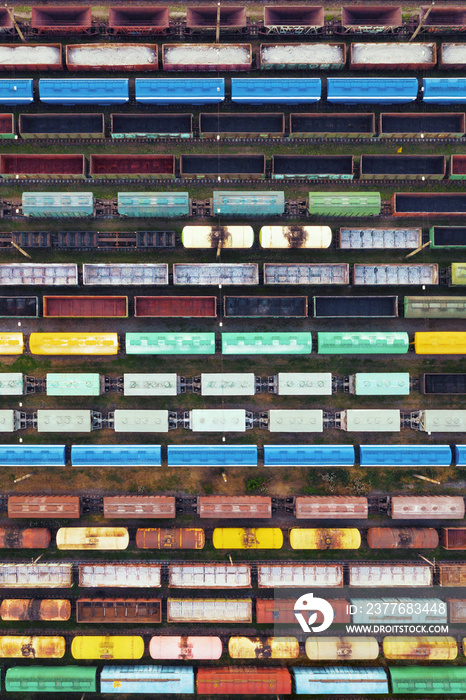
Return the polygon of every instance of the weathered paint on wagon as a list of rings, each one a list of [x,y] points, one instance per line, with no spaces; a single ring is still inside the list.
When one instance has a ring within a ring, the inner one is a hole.
[[[200,528],[143,528],[136,531],[136,546],[141,549],[157,549],[161,550],[172,549],[203,549],[205,542],[205,537],[204,530]]]
[[[219,549],[280,549],[283,545],[283,535],[281,529],[277,528],[215,528],[213,534],[212,540],[214,548]]]
[[[361,544],[361,536],[359,530],[355,528],[292,528],[290,531],[290,545],[292,549],[331,550],[355,550],[360,548]]]

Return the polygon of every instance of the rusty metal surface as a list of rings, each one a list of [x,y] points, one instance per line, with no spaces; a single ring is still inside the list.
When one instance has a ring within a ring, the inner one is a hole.
[[[167,496],[118,496],[114,497],[104,496],[104,518],[132,518],[136,519],[151,518],[174,518],[176,515],[176,508],[175,497]]]
[[[0,636],[0,658],[62,658],[65,653],[65,638],[61,636]]]
[[[80,501],[78,496],[65,496],[10,496],[8,499],[8,518],[30,518],[34,517],[65,518],[80,518]]]
[[[71,604],[69,600],[61,599],[5,599],[1,602],[0,609],[0,616],[2,620],[7,621],[68,621],[71,615]]]
[[[466,599],[449,599],[448,602],[449,607],[449,611],[450,623],[466,623]]]
[[[368,546],[372,549],[434,549],[438,546],[439,540],[437,531],[433,528],[369,528],[367,532],[367,540]]]
[[[439,582],[440,586],[449,587],[466,586],[466,563],[438,563],[439,577]]]
[[[254,496],[200,496],[197,502],[197,511],[201,518],[213,518],[217,519],[224,518],[238,519],[243,518],[272,518],[272,505],[270,497]]]
[[[307,497],[297,497],[295,501],[295,512],[296,518],[323,519],[331,519],[368,518],[368,502],[366,497],[343,497],[309,496]]]
[[[107,623],[111,624],[116,623],[120,624],[137,623],[160,623],[162,619],[162,603],[160,599],[154,598],[105,598],[99,599],[83,598],[76,601],[76,618],[78,623]]]
[[[458,652],[458,646],[455,639],[449,636],[388,636],[383,639],[383,652],[386,659],[391,660],[450,661],[456,659]]]
[[[466,528],[442,528],[441,531],[442,546],[448,550],[466,550]]]
[[[136,531],[136,547],[143,549],[202,549],[205,544],[205,537],[204,530],[200,528],[143,528]]]
[[[51,532],[46,528],[27,528],[5,527],[0,529],[0,549],[45,549],[49,547],[51,539]]]

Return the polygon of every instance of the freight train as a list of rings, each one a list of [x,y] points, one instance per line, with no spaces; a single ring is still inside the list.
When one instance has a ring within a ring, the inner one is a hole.
[[[255,64],[253,60],[253,45],[244,43],[223,43],[213,46],[207,43],[130,43],[40,44],[0,44],[0,71],[59,71],[63,70],[85,72],[107,71],[118,72],[132,71],[137,73],[158,71],[160,64],[164,71],[249,71],[255,68],[263,70],[343,70],[346,66],[353,71],[390,70],[432,70],[437,66],[444,70],[462,69],[466,64],[466,48],[462,44],[442,43],[438,62],[437,57],[438,46],[436,42],[422,43],[395,42],[389,43],[375,43],[361,42],[348,44],[315,42],[287,43],[283,41],[279,43],[264,43],[258,47]]]
[[[29,335],[29,351],[31,355],[50,356],[106,356],[117,355],[125,350],[127,355],[213,355],[221,348],[221,355],[309,355],[313,353],[324,355],[398,355],[408,353],[412,344],[416,355],[461,355],[466,353],[466,331],[415,332],[412,342],[407,332],[386,332],[372,331],[350,332],[254,332],[243,333],[221,333],[218,346],[216,333],[124,333],[124,342],[117,333],[55,332],[46,333],[36,332]],[[23,354],[26,350],[26,336],[20,332],[1,332],[0,337],[0,355],[11,356]]]
[[[219,660],[226,649],[231,659],[297,659],[300,655],[300,642],[293,636],[258,637],[238,636],[222,636],[180,636],[164,635],[147,638],[139,635],[77,635],[72,638],[70,648],[73,658],[77,660],[138,660],[145,656],[146,647],[152,660]],[[304,645],[306,658],[316,661],[340,660],[345,661],[376,660],[381,655],[390,660],[452,661],[456,659],[460,648],[466,649],[466,638],[457,640],[451,636],[386,636],[380,642],[374,637],[320,637],[308,637]],[[32,636],[6,635],[0,637],[0,658],[31,658],[40,659],[63,658],[67,648],[65,637],[59,635],[49,636]]]
[[[53,495],[45,496],[19,495],[2,497],[2,507],[9,519],[62,519],[75,520],[88,513],[103,515],[106,520],[174,519],[180,513],[196,513],[201,520],[245,520],[271,520],[279,511],[291,514],[298,520],[367,520],[370,514],[390,515],[392,520],[463,520],[465,513],[465,503],[463,497],[440,496],[425,496],[419,497],[395,496],[372,499],[361,496],[299,496],[282,499],[265,496],[201,496],[185,499],[168,496],[105,496],[94,499],[85,496]],[[17,457],[14,466],[22,466],[20,449],[26,452],[25,459],[31,457],[32,466],[37,466],[38,452],[44,455],[47,451],[64,452],[63,446],[16,446],[2,446],[2,466],[6,466],[4,454],[9,452],[10,458]],[[397,446],[401,455],[404,449],[420,451],[422,460],[425,452],[444,449],[435,445],[419,450],[418,446]],[[338,465],[338,451],[343,449],[338,446],[320,446],[320,451],[337,454],[337,461],[327,463]],[[92,451],[98,446],[87,447],[77,446],[81,452]],[[118,446],[109,446],[109,451],[123,449]],[[354,461],[354,447],[343,446],[352,452]],[[387,446],[380,445],[381,454]],[[86,466],[85,462],[81,460],[80,466]],[[317,449],[307,445],[308,450]],[[193,446],[195,452],[199,446]],[[44,458],[43,463],[49,465]]]
[[[394,695],[435,693],[439,691],[443,695],[456,695],[466,693],[466,668],[457,666],[419,666],[397,667],[351,667],[331,666],[311,668],[249,667],[236,668],[231,666],[224,667],[160,666],[98,666],[54,666],[10,667],[5,672],[5,692],[37,692],[84,693],[88,692],[115,693],[133,693],[205,695],[289,695],[293,692],[298,695],[341,695],[343,682],[345,694],[389,696],[390,690]]]
[[[265,77],[231,78],[230,93],[226,92],[225,78],[171,78],[135,78],[134,89],[128,78],[39,78],[36,89],[33,78],[0,79],[0,105],[11,106],[31,105],[35,102],[47,105],[123,105],[132,102],[147,105],[217,105],[225,101],[240,105],[268,105],[281,104],[292,105],[313,104],[321,101],[323,94],[321,78],[275,78]],[[330,78],[326,79],[326,101],[331,104],[344,105],[396,105],[413,103],[419,99],[423,105],[454,105],[466,103],[466,78],[422,78],[421,85],[418,78]]]
[[[265,6],[260,18],[250,14],[246,6],[222,6],[217,19],[217,5],[208,3],[202,6],[188,7],[185,12],[180,12],[177,5],[175,16],[170,16],[170,7],[136,5],[128,6],[109,6],[108,17],[102,19],[101,12],[94,16],[92,7],[44,5],[34,7],[26,19],[23,12],[15,17],[15,10],[1,9],[0,17],[3,35],[15,36],[18,28],[28,39],[37,36],[66,36],[73,37],[84,35],[141,37],[168,36],[173,38],[199,36],[214,34],[218,23],[222,35],[247,36],[254,38],[259,34],[278,35],[372,35],[381,36],[386,35],[411,36],[415,31],[421,35],[464,33],[466,23],[466,17],[462,6],[450,6],[422,7],[416,12],[410,7],[404,11],[401,6],[367,4],[362,6],[344,5],[326,18],[324,6],[293,5]]]
[[[230,565],[202,562],[180,563],[171,559],[168,569],[168,581],[171,588],[216,590],[252,588],[251,575],[257,575],[258,589],[292,589],[325,588],[338,589],[347,586],[354,589],[393,589],[447,587],[464,587],[466,579],[466,562],[454,561],[421,564],[396,561],[355,563],[351,561],[334,564],[327,561],[299,563],[292,561],[270,561],[266,564],[249,564],[243,563]],[[77,565],[77,583],[80,588],[161,588],[166,571],[164,564],[153,560],[149,564],[144,561],[94,561],[90,563]],[[0,563],[0,589],[28,589],[72,588],[75,582],[75,565],[71,563],[41,563],[7,562]],[[224,610],[217,620],[212,619],[212,613],[207,603],[202,604],[202,598],[180,605],[175,599],[168,609],[168,622],[225,622],[231,620],[231,611]],[[243,622],[251,622],[251,610],[245,607]],[[197,604],[202,613],[194,611]]]
[[[466,216],[466,195],[461,192],[431,193],[398,192],[392,195],[391,202],[382,202],[380,192],[309,192],[309,196],[303,200],[286,199],[284,190],[264,191],[214,190],[212,198],[201,200],[191,199],[188,192],[119,192],[116,200],[95,200],[92,192],[23,192],[21,205],[5,201],[0,202],[0,211],[4,219],[19,219],[24,217],[33,219],[94,218],[143,218],[176,219],[189,216],[198,218],[226,216],[230,219],[280,216],[285,218],[328,217],[362,218],[383,216],[412,217],[447,217]]]
[[[155,179],[182,182],[193,179],[215,180],[219,177],[240,180],[310,180],[367,182],[416,180],[420,181],[433,180],[437,181],[466,179],[466,155],[451,155],[451,164],[447,172],[447,158],[443,155],[362,155],[359,160],[359,174],[355,175],[354,157],[350,155],[272,155],[270,160],[260,153],[243,155],[182,154],[178,157],[167,155],[124,155],[92,154],[88,163],[83,154],[8,154],[0,154],[0,178],[18,180],[49,180],[58,179],[62,181],[97,180],[110,181],[134,179],[150,182]],[[183,242],[184,247],[214,247],[211,239],[202,240],[202,227],[185,227]],[[254,243],[250,236],[244,239],[245,232],[238,230],[245,227],[231,227],[228,247],[250,247]],[[261,239],[263,247],[275,247],[272,232],[265,231]],[[317,231],[313,230],[314,247],[327,247],[326,240],[316,243]],[[279,247],[290,247],[278,238]]]
[[[293,550],[356,550],[366,547],[373,549],[437,549],[440,541],[438,530],[431,528],[370,528],[366,530],[355,528],[292,528],[286,532],[278,528],[266,528],[246,527],[241,528],[214,528],[211,539],[214,549],[266,550],[282,548],[288,532],[288,544]],[[116,551],[128,549],[130,543],[130,534],[128,528],[122,527],[61,527],[55,534],[57,550],[76,550]],[[134,543],[138,549],[162,550],[185,549],[203,549],[207,540],[204,528],[137,528]],[[51,542],[51,531],[46,528],[24,528],[7,526],[0,528],[0,549],[47,549]],[[446,550],[466,550],[466,528],[441,528],[441,544]]]
[[[18,118],[12,113],[0,114],[0,139],[33,139],[55,141],[61,139],[74,142],[81,139],[110,143],[122,140],[158,140],[169,144],[174,140],[182,142],[195,140],[199,143],[223,139],[240,139],[269,140],[288,144],[295,139],[338,139],[413,139],[423,142],[442,139],[455,140],[462,139],[466,133],[465,112],[414,112],[372,113],[352,112],[348,109],[339,113],[314,112],[286,114],[282,112],[223,112],[194,114],[179,112],[111,113],[108,126],[103,113],[74,112],[54,113],[20,113]],[[461,174],[455,166],[452,173],[453,179],[458,178]]]

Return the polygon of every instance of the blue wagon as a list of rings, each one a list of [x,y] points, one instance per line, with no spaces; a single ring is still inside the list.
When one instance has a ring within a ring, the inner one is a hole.
[[[136,101],[145,104],[187,104],[192,105],[217,104],[225,100],[225,82],[223,78],[157,78],[153,79],[141,78],[136,78],[135,87]]]
[[[0,79],[0,105],[19,105],[30,104],[34,101],[33,90],[33,79],[22,79],[18,80],[12,79]]]
[[[388,466],[411,467],[431,466],[436,467],[441,467],[450,466],[452,459],[451,449],[449,445],[360,445],[360,465],[364,467],[384,467]]]
[[[89,104],[109,105],[116,104],[123,104],[129,102],[129,79],[39,79],[39,91],[40,101],[44,103],[60,105]]]
[[[327,81],[327,100],[332,103],[347,104],[401,104],[416,101],[418,92],[418,80],[413,78],[330,78]]]
[[[66,465],[65,450],[65,445],[11,445],[5,444],[0,446],[0,466],[24,467],[58,467]]]
[[[254,445],[241,445],[237,446],[229,445],[170,445],[168,448],[168,467],[215,466],[225,467],[230,466],[236,467],[243,466],[257,466],[257,447]]]
[[[232,78],[231,83],[231,98],[233,102],[243,104],[284,104],[291,105],[317,103],[321,98],[321,78]]]
[[[354,447],[351,445],[264,445],[264,466],[273,467],[281,466],[286,467],[309,467],[330,466],[347,467],[354,466],[355,458]]]
[[[249,216],[275,216],[284,214],[285,210],[285,195],[283,191],[267,191],[261,192],[255,191],[251,192],[243,191],[213,191],[212,214],[238,217]]]
[[[128,217],[139,217],[143,218],[154,217],[172,218],[189,215],[190,209],[189,192],[118,192],[118,215]]]
[[[422,83],[423,87],[423,102],[431,104],[461,104],[466,103],[466,78],[425,78]]]
[[[101,693],[148,694],[155,697],[161,694],[194,695],[194,668],[189,666],[169,666],[145,665],[143,666],[104,666],[101,673],[100,685]]]
[[[326,697],[330,695],[366,695],[385,694],[389,693],[387,674],[385,670],[381,668],[334,666],[335,667],[293,668],[295,684],[295,691],[297,695],[321,695]]]
[[[104,467],[108,466],[117,467],[129,466],[130,467],[150,467],[161,466],[161,445],[73,445],[71,449],[71,462],[73,467]]]

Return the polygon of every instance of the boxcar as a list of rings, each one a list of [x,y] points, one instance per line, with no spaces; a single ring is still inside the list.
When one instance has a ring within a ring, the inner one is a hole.
[[[67,518],[74,519],[80,517],[80,498],[77,496],[71,496],[64,495],[60,496],[8,496],[8,517],[11,518]]]
[[[105,496],[103,500],[105,518],[141,519],[155,518],[160,519],[174,518],[176,514],[176,507],[175,498],[170,496]]]
[[[111,624],[159,624],[162,620],[162,600],[157,598],[81,598],[76,601],[76,623]]]
[[[136,531],[136,546],[141,549],[158,549],[162,550],[171,549],[203,549],[205,542],[204,530],[200,528],[143,528]]]
[[[231,519],[256,518],[267,519],[272,518],[272,498],[265,496],[200,496],[197,500],[197,512],[200,518]]]

